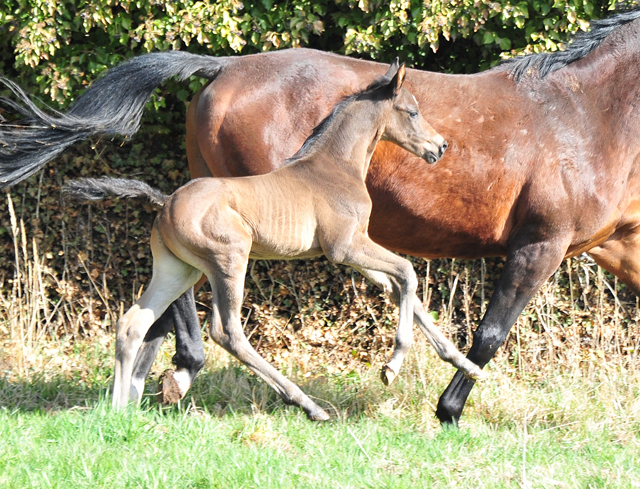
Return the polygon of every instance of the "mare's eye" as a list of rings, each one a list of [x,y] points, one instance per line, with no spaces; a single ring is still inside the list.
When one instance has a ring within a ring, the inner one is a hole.
[[[410,110],[409,113],[410,118],[414,119],[418,117],[418,111],[412,110]]]

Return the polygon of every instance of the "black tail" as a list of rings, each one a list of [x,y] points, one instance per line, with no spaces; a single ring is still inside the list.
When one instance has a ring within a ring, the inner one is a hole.
[[[86,200],[95,201],[102,200],[109,196],[113,196],[125,198],[137,198],[141,197],[146,198],[152,203],[160,207],[164,205],[169,196],[164,194],[158,190],[139,180],[103,177],[101,178],[85,178],[68,181],[62,188],[63,193],[70,198],[77,200]]]
[[[1,76],[0,81],[12,91],[16,100],[0,96],[0,104],[24,117],[16,124],[0,118],[0,188],[5,188],[16,184],[32,175],[74,143],[92,136],[113,135],[132,136],[138,129],[144,108],[154,90],[167,79],[176,76],[182,81],[192,75],[213,79],[231,59],[197,55],[185,52],[171,51],[162,53],[152,53],[134,58],[109,70],[88,89],[65,114],[54,111],[50,115],[39,109],[19,87]]]

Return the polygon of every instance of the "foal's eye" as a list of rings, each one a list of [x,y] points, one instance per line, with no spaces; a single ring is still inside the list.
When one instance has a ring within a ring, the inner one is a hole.
[[[410,118],[414,119],[418,117],[418,111],[412,110],[410,110],[409,113]]]

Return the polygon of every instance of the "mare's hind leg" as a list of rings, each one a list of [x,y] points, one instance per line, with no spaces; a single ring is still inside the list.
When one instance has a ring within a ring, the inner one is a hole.
[[[300,390],[300,388],[286,378],[260,356],[253,348],[243,332],[241,317],[241,306],[243,298],[243,288],[248,256],[248,249],[246,255],[224,256],[216,255],[216,262],[207,272],[213,291],[213,308],[210,334],[214,341],[228,351],[260,377],[276,391],[286,404],[292,404],[301,407],[311,420],[329,420],[329,415]]]
[[[600,266],[616,276],[637,295],[640,296],[640,230],[635,226],[626,226],[618,230],[606,241],[600,245],[589,250],[588,253],[596,262]],[[633,224],[640,225],[640,222]]]
[[[150,285],[140,298],[118,322],[116,340],[116,357],[113,396],[113,408],[121,408],[126,406],[131,395],[134,401],[138,401],[138,393],[132,386],[133,364],[147,331],[166,309],[172,303],[196,282],[201,275],[200,271],[183,262],[173,255],[160,240],[154,227],[151,238],[151,242],[154,260],[153,267],[153,275]]]
[[[138,352],[134,366],[130,399],[139,401],[144,390],[144,384],[159,349],[166,336],[170,331],[175,330],[176,353],[172,359],[173,364],[176,365],[176,370],[168,370],[163,373],[161,380],[161,397],[163,403],[176,403],[184,397],[205,362],[204,348],[200,326],[192,287],[173,303],[169,307],[148,331]]]

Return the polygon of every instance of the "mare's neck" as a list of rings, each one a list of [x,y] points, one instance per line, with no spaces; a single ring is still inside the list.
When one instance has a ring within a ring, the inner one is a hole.
[[[640,87],[637,82],[640,72],[640,20],[636,20],[628,24],[623,25],[613,32],[594,50],[582,58],[549,75],[547,79],[553,82],[559,82],[567,86],[578,96],[583,94],[587,96],[603,110],[610,110],[616,107],[623,107],[632,101],[636,101],[640,95]]]

